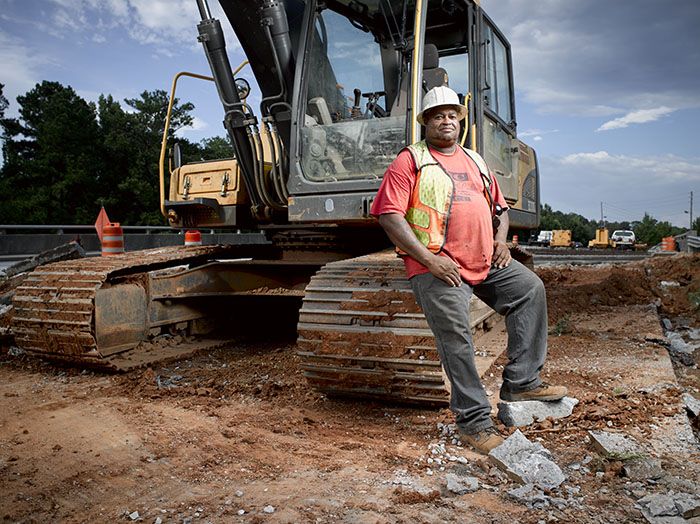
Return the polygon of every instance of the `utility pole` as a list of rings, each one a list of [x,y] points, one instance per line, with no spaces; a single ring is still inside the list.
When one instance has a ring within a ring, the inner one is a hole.
[[[690,222],[689,229],[693,230],[692,229],[693,225],[693,191],[691,191],[690,194],[690,208],[689,212]]]

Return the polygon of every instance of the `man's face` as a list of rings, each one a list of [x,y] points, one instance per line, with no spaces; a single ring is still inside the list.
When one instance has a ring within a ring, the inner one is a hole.
[[[457,141],[460,127],[459,122],[459,113],[454,109],[448,106],[443,107],[438,107],[429,111],[428,117],[424,119],[426,130],[426,139],[429,143],[437,145],[441,147],[452,145]]]

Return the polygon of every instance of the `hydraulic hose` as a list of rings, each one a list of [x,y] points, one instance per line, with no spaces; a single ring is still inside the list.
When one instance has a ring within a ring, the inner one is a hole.
[[[276,151],[279,151],[278,160],[278,165],[279,163],[278,172],[279,181],[284,203],[288,202],[289,194],[287,187],[287,181],[284,174],[289,172],[287,168],[287,157],[283,142],[280,139],[274,120],[271,126],[271,135],[277,147]]]
[[[224,123],[233,143],[237,160],[254,209],[260,207],[261,201],[255,189],[254,177],[255,163],[254,154],[246,135],[248,116],[243,109],[245,105],[240,99],[226,50],[224,35],[220,22],[212,17],[206,0],[197,0],[199,10],[202,20],[197,26],[199,34],[198,39],[203,45],[215,82],[219,96],[226,111]]]

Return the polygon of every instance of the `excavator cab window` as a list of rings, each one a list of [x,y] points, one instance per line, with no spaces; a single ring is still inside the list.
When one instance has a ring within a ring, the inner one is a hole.
[[[498,177],[499,185],[508,203],[515,203],[520,196],[520,181],[518,172],[519,148],[515,132],[515,122],[513,104],[514,100],[509,46],[506,39],[486,16],[484,16],[483,46],[485,57],[485,72],[483,96],[484,108],[483,139],[483,154],[490,167]]]
[[[378,29],[369,27],[357,20],[326,9],[317,14],[308,58],[306,91],[303,95],[306,105],[302,132],[301,164],[305,179],[316,182],[361,179],[378,179],[405,143],[405,114],[393,115],[387,108],[388,92],[397,92],[398,75],[385,75],[385,61],[398,55],[391,41]]]

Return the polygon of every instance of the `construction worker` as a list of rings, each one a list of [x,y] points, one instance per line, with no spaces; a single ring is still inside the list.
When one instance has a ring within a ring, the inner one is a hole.
[[[535,274],[513,259],[506,244],[508,225],[507,205],[495,178],[491,176],[484,160],[475,152],[462,147],[457,143],[461,122],[468,112],[454,91],[442,86],[431,89],[423,98],[423,111],[417,115],[418,122],[425,126],[425,139],[402,150],[387,169],[371,210],[402,256],[415,295],[433,332],[443,368],[451,384],[451,406],[463,441],[485,454],[503,442],[490,416],[491,408],[476,368],[470,323],[469,304],[472,293],[505,317],[508,334],[507,356],[508,362],[504,369],[500,398],[506,401],[531,400],[553,401],[563,398],[567,392],[566,387],[546,384],[539,378],[547,352],[547,306],[543,283]]]

